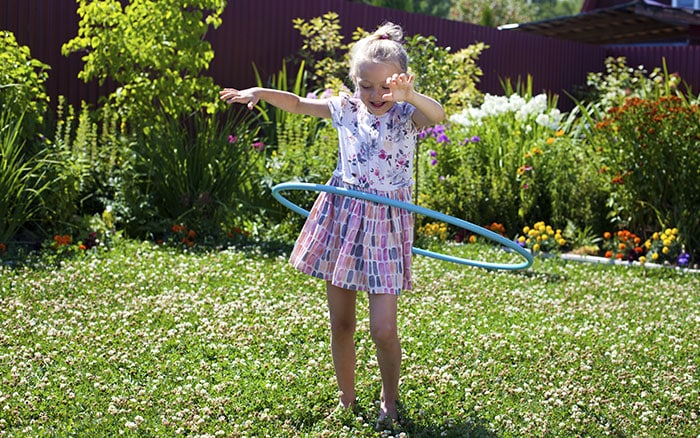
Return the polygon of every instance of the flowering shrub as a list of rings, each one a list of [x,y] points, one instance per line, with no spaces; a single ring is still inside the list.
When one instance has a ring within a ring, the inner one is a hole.
[[[653,233],[652,237],[643,244],[646,251],[646,260],[656,263],[676,263],[680,264],[684,261],[686,266],[688,263],[688,256],[685,252],[679,236],[679,232],[678,228],[669,228],[659,232]],[[679,261],[679,258],[683,252],[687,255]]]
[[[470,232],[461,228],[455,235],[455,241],[459,243],[464,242],[471,243],[475,243],[479,241],[479,235],[468,233]],[[484,226],[484,228],[500,235],[507,238],[505,228],[501,223],[494,222],[489,225]]]
[[[430,239],[436,240],[443,241],[447,240],[448,234],[447,224],[443,222],[432,222],[419,227],[417,231],[420,236]]]
[[[483,104],[477,107],[469,107],[449,117],[449,123],[422,131],[417,162],[417,190],[419,203],[425,207],[440,211],[445,211],[474,223],[501,223],[508,229],[518,229],[527,223],[543,217],[556,223],[572,220],[583,225],[595,217],[598,226],[596,213],[604,211],[605,192],[599,189],[597,169],[586,155],[583,143],[567,133],[568,123],[556,107],[554,100],[542,93],[536,96],[513,94],[506,96],[485,95]]]
[[[643,66],[629,67],[625,57],[610,57],[605,60],[605,72],[593,72],[588,74],[586,84],[589,88],[587,99],[599,103],[604,110],[608,110],[614,107],[622,105],[626,99],[631,97],[650,98],[655,98],[669,90],[674,90],[680,85],[681,79],[677,74],[666,74],[658,67],[649,72]]]
[[[634,261],[638,260],[644,255],[645,251],[641,245],[642,239],[638,236],[628,230],[620,230],[615,233],[607,232],[603,233],[603,243],[604,257],[612,259]]]
[[[180,243],[186,247],[193,247],[195,244],[195,239],[197,235],[194,229],[190,229],[185,225],[179,224],[175,224],[170,228],[173,234],[173,238],[172,240],[176,243]]]
[[[560,229],[555,229],[543,221],[539,221],[531,227],[525,226],[522,231],[524,235],[520,235],[517,239],[518,244],[523,247],[531,249],[534,253],[545,252],[555,252],[559,251],[566,246],[567,242],[564,238]]]
[[[682,96],[670,95],[654,99],[628,98],[622,106],[612,108],[595,126],[592,132],[591,142],[601,162],[600,173],[606,177],[612,207],[617,221],[633,229],[657,229],[659,224],[675,223],[688,240],[691,248],[700,248],[700,224],[697,220],[697,212],[700,208],[700,179],[697,172],[700,167],[700,107]]]

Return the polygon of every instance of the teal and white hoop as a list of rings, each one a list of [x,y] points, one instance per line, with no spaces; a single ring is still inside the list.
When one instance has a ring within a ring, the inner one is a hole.
[[[534,259],[531,253],[514,242],[492,231],[464,220],[432,210],[407,202],[392,199],[374,194],[338,187],[320,184],[287,182],[279,184],[272,188],[272,194],[281,204],[304,217],[308,217],[309,211],[295,204],[284,197],[281,192],[293,190],[324,192],[374,202],[399,208],[465,229],[501,245],[513,251],[524,258],[524,262],[510,264],[492,263],[456,257],[419,248],[413,247],[412,253],[445,261],[488,269],[509,270],[527,269],[533,264]]]

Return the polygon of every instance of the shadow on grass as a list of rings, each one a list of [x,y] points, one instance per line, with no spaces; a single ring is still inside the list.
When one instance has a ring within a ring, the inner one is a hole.
[[[369,407],[361,404],[350,411],[337,409],[330,411],[322,412],[317,409],[296,413],[286,419],[285,423],[292,425],[297,431],[306,433],[324,435],[335,432],[346,431],[352,436],[365,436],[380,437],[399,436],[403,433],[409,437],[418,437],[422,438],[437,437],[468,438],[496,438],[497,434],[489,429],[486,420],[473,416],[458,419],[446,418],[440,422],[436,422],[431,418],[414,419],[411,412],[406,412],[400,407],[400,423],[383,428],[377,428],[375,406]]]
[[[498,437],[496,433],[488,429],[486,421],[478,418],[466,420],[454,421],[447,419],[444,423],[436,424],[417,422],[413,422],[409,419],[404,420],[405,423],[400,431],[404,431],[411,437],[418,437],[422,438],[435,437],[454,437],[467,438],[471,437],[478,438],[493,438]]]

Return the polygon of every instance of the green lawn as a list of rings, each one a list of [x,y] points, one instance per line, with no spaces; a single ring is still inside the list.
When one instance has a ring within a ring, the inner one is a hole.
[[[252,249],[189,254],[145,244],[123,241],[112,252],[68,260],[58,268],[0,269],[0,436],[381,436],[373,430],[380,381],[369,332],[365,295],[358,302],[358,411],[353,415],[329,416],[336,402],[323,283],[290,269],[284,254]],[[401,295],[399,320],[404,358],[401,384],[403,429],[407,436],[612,436],[641,437],[696,436],[700,428],[700,275],[672,270],[585,264],[540,258],[527,273],[492,272],[416,257],[414,271],[415,290]],[[504,260],[513,257],[483,246],[460,247],[470,257]]]

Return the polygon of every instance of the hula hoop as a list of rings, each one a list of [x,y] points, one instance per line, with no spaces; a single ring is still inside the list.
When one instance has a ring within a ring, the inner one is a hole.
[[[456,257],[419,248],[413,247],[412,253],[445,261],[488,269],[513,270],[525,269],[533,265],[534,259],[531,253],[514,242],[492,231],[461,219],[457,218],[407,202],[400,201],[369,193],[338,187],[320,184],[287,182],[279,184],[272,188],[272,195],[283,205],[293,211],[305,217],[309,215],[308,211],[285,198],[280,192],[294,190],[323,192],[365,200],[407,210],[417,214],[448,223],[477,234],[514,251],[526,260],[522,263],[504,264],[479,261]]]

